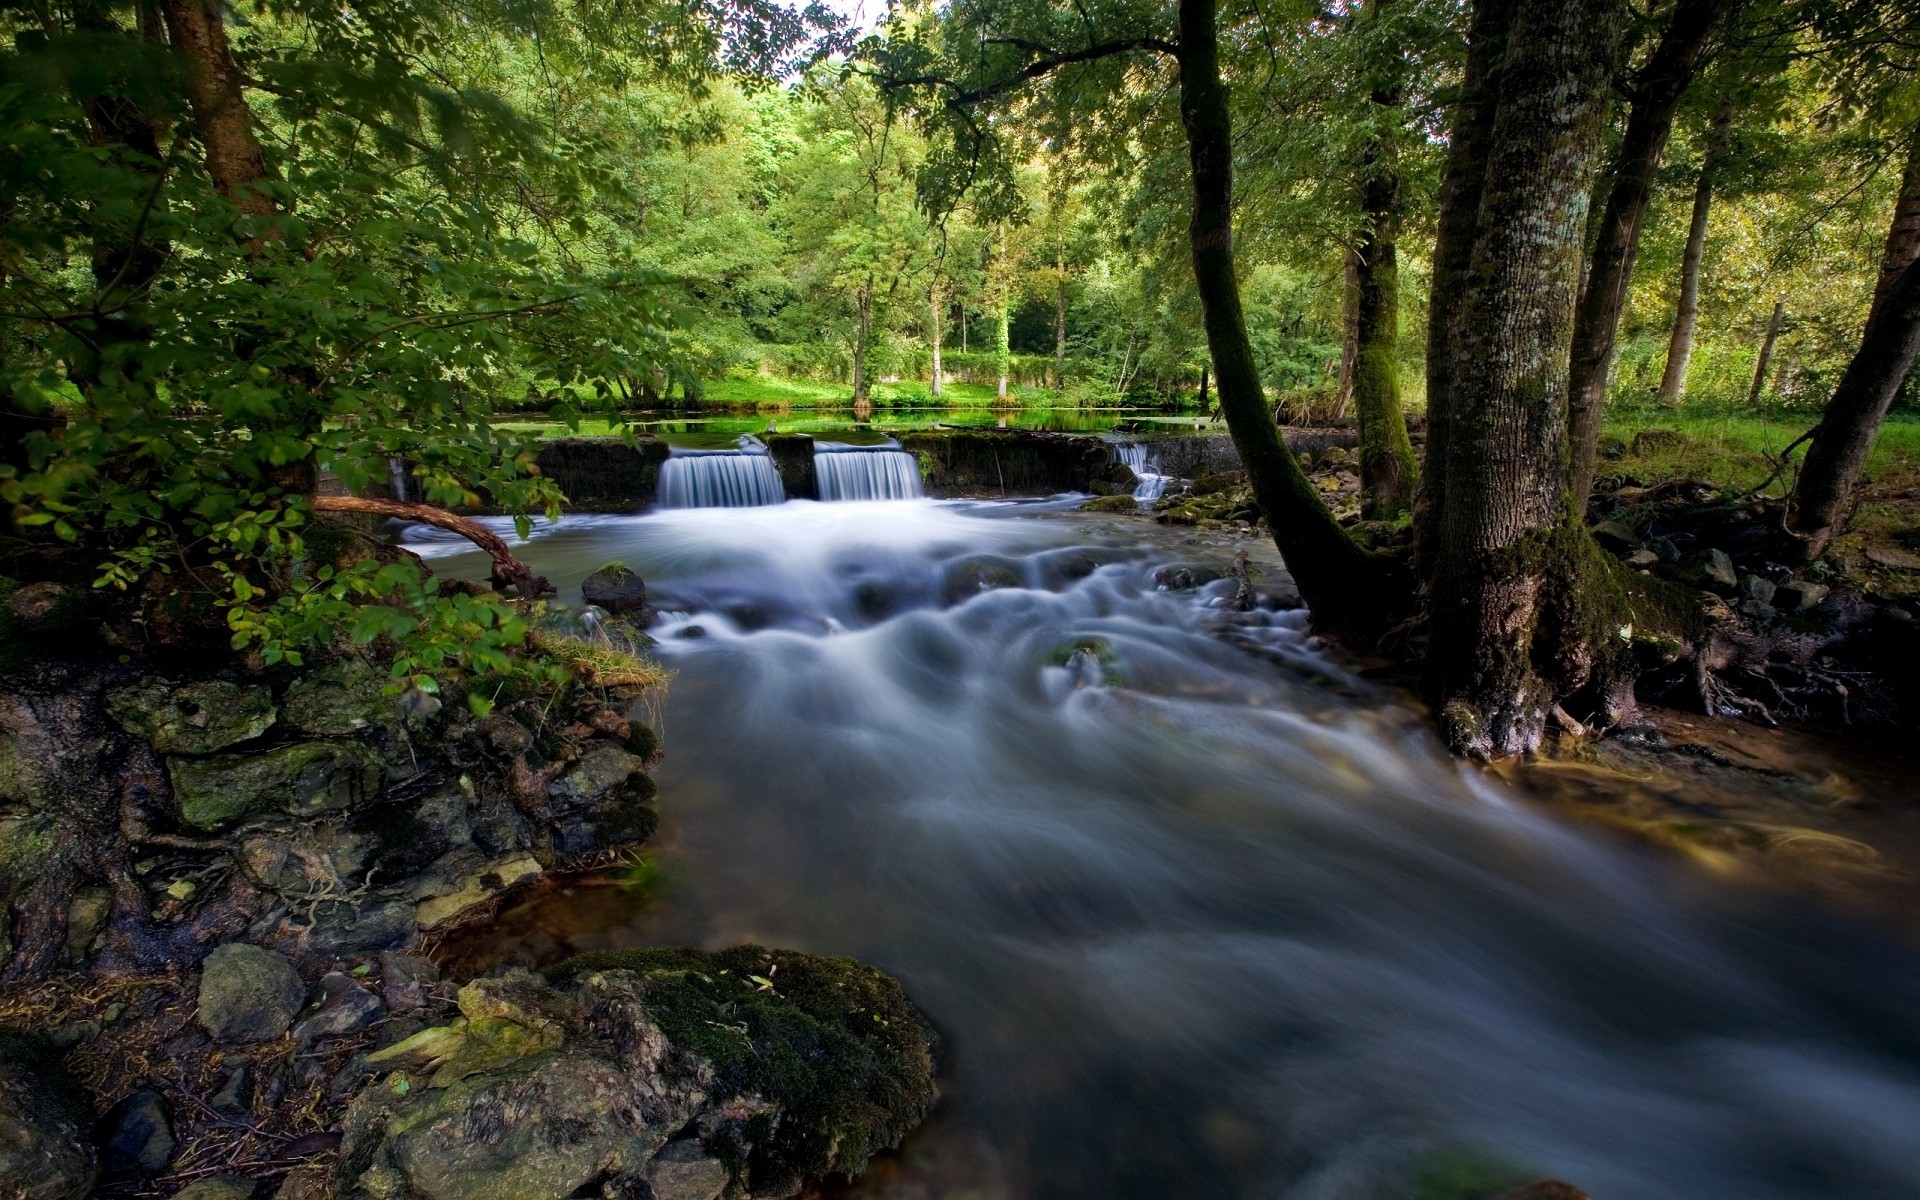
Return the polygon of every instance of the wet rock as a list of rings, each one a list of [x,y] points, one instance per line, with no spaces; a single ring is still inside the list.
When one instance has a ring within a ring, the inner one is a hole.
[[[717,1200],[730,1181],[730,1172],[724,1163],[709,1153],[700,1140],[689,1138],[668,1144],[647,1166],[644,1176],[653,1200]]]
[[[7,612],[16,620],[27,623],[37,623],[51,616],[67,601],[75,595],[75,590],[50,580],[23,585],[10,591],[6,597]]]
[[[618,746],[603,744],[591,750],[548,787],[548,803],[555,851],[569,856],[646,840],[657,826],[657,815],[649,805],[657,791],[651,779],[645,774],[646,760]]]
[[[723,1136],[743,1194],[790,1195],[804,1178],[857,1173],[875,1151],[896,1145],[932,1102],[930,1033],[891,979],[857,962],[741,947],[726,951],[660,950],[579,959],[554,971],[549,981],[520,972],[478,980],[460,990],[460,1020],[428,1029],[368,1059],[390,1074],[358,1095],[346,1116],[337,1180],[340,1200],[427,1196],[440,1200],[561,1200],[594,1183],[604,1195],[643,1195],[656,1179],[678,1199],[710,1198],[720,1157],[683,1135],[691,1126],[711,1145]],[[657,1159],[671,1139],[688,1143]]]
[[[1741,593],[1746,599],[1763,606],[1772,606],[1776,592],[1776,585],[1763,577],[1755,575],[1747,575],[1741,581]]]
[[[229,1069],[219,1089],[210,1102],[215,1109],[224,1112],[235,1113],[248,1111],[251,1107],[254,1090],[254,1079],[255,1067],[252,1059],[246,1056],[231,1056],[225,1061]]]
[[[1002,588],[1016,588],[1024,585],[1019,563],[1012,559],[991,555],[975,555],[953,564],[945,570],[942,583],[942,599],[944,604],[955,604],[980,592]],[[1138,507],[1130,496],[1125,498],[1136,512]],[[1092,503],[1104,503],[1109,497]]]
[[[1646,570],[1658,565],[1661,560],[1659,555],[1650,549],[1641,548],[1633,551],[1625,556],[1622,560],[1627,566],[1639,569]]]
[[[1173,591],[1191,590],[1225,577],[1225,572],[1215,567],[1202,564],[1162,567],[1155,572],[1154,581],[1157,588]]]
[[[1132,468],[1123,463],[1113,462],[1091,477],[1089,489],[1095,496],[1102,498],[1123,495],[1130,497],[1139,485],[1139,478]]]
[[[1920,571],[1920,555],[1895,547],[1879,546],[1865,550],[1865,556],[1868,561],[1886,569],[1900,571]]]
[[[269,688],[213,680],[173,687],[151,678],[136,686],[115,690],[107,695],[107,711],[122,727],[149,742],[160,753],[208,754],[259,736],[275,723],[276,713]]]
[[[1734,589],[1738,584],[1738,576],[1731,559],[1725,552],[1718,549],[1709,549],[1697,557],[1692,565],[1691,574],[1701,585],[1715,588]]]
[[[285,724],[302,734],[330,737],[346,736],[396,722],[401,717],[397,698],[385,695],[387,676],[357,659],[346,659],[306,672],[287,688],[280,711]]]
[[[91,1192],[97,1173],[95,1150],[88,1135],[91,1116],[84,1094],[60,1072],[57,1055],[44,1041],[0,1028],[0,1195],[21,1200],[80,1200]]]
[[[1245,472],[1236,470],[1217,472],[1200,476],[1193,481],[1188,489],[1194,496],[1211,496],[1234,491],[1246,485]]]
[[[1804,580],[1791,580],[1777,587],[1773,600],[1775,606],[1790,612],[1805,612],[1818,606],[1829,594],[1830,588],[1826,585]]]
[[[148,1178],[162,1173],[174,1155],[177,1145],[169,1111],[164,1099],[158,1092],[144,1089],[130,1094],[117,1103],[100,1119],[98,1135],[103,1151],[103,1171],[109,1179]]]
[[[615,562],[603,566],[586,577],[581,584],[583,601],[614,614],[643,609],[647,603],[647,591],[644,581],[623,563]]]
[[[441,978],[438,968],[431,960],[413,955],[388,953],[380,957],[380,973],[382,993],[389,1008],[398,1011],[410,1011],[424,1007],[427,999],[427,988]]]
[[[172,1200],[251,1200],[255,1192],[255,1181],[244,1177],[227,1175],[212,1177],[196,1181],[173,1195]]]
[[[111,916],[113,901],[112,890],[104,886],[85,886],[76,889],[68,905],[66,936],[63,957],[67,963],[81,963],[90,956],[94,942],[105,929]]]
[[[345,808],[378,789],[384,771],[378,757],[361,744],[312,742],[278,748],[260,755],[228,755],[205,759],[169,758],[168,767],[182,821],[203,829],[213,829],[250,813],[271,809],[302,817]]]
[[[414,906],[402,900],[356,904],[345,902],[322,904],[316,907],[313,921],[305,933],[307,943],[315,949],[333,956],[345,956],[377,952],[411,944],[416,930]]]
[[[1099,496],[1080,505],[1080,510],[1090,512],[1130,514],[1139,512],[1139,505],[1130,491]]]
[[[302,1047],[315,1043],[353,1035],[365,1029],[385,1015],[385,1006],[381,1000],[346,973],[335,971],[323,976],[317,986],[317,997],[308,1007],[308,1014],[300,1019],[292,1031],[295,1044]]]
[[[461,873],[458,881],[447,886],[445,891],[424,898],[417,905],[414,916],[420,929],[436,928],[493,901],[506,892],[541,875],[542,869],[538,861],[528,854],[520,854],[486,867],[472,874]]]
[[[287,1175],[274,1195],[274,1200],[333,1200],[334,1194],[331,1167],[321,1164],[307,1164],[296,1168]]]
[[[1598,522],[1589,529],[1593,537],[1605,548],[1615,553],[1624,553],[1641,548],[1642,541],[1632,528],[1620,521],[1609,520]]]
[[[274,1039],[285,1033],[302,1009],[306,991],[290,961],[280,953],[246,943],[232,943],[215,948],[203,964],[199,990],[198,1021],[217,1040],[228,1042],[256,1042]]]

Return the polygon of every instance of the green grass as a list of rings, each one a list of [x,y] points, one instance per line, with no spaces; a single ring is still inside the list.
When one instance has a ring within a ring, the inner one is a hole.
[[[852,408],[851,385],[754,376],[745,378],[723,378],[707,383],[703,402],[710,405],[737,406],[753,405]],[[1058,395],[1051,389],[1010,386],[1008,399],[1000,401],[994,386],[956,382],[944,384],[938,401],[932,398],[926,381],[874,382],[869,389],[875,406],[921,405],[951,407],[1051,407]]]
[[[1804,412],[1761,414],[1745,411],[1635,408],[1608,412],[1603,433],[1631,444],[1635,435],[1646,430],[1672,430],[1685,440],[1678,446],[1653,448],[1618,459],[1603,459],[1598,467],[1600,476],[1627,474],[1648,482],[1685,477],[1699,479],[1730,489],[1744,489],[1756,486],[1774,470],[1768,455],[1776,455],[1815,424],[1816,415]],[[1907,475],[1920,472],[1920,419],[1905,415],[1891,416],[1883,426],[1868,459],[1867,474],[1876,477]],[[1777,493],[1781,486],[1777,481],[1769,491]]]

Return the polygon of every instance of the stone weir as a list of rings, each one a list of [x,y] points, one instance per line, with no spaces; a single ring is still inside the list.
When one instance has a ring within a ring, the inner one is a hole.
[[[1070,492],[1100,493],[1130,489],[1132,483],[1115,449],[1122,443],[1143,443],[1158,471],[1179,480],[1239,469],[1240,459],[1225,431],[1211,426],[1206,431],[1189,433],[1124,432],[1105,435],[1017,430],[947,428],[891,434],[901,448],[917,459],[925,494],[931,497],[1034,497]],[[666,441],[643,435],[630,443],[617,438],[563,438],[546,442],[536,457],[541,472],[559,483],[571,511],[636,512],[653,509],[658,501],[661,468],[671,455]],[[764,440],[789,499],[820,499],[814,438],[804,434],[768,434]],[[1351,428],[1292,428],[1284,433],[1291,449],[1315,457],[1332,447],[1351,448],[1357,441]]]

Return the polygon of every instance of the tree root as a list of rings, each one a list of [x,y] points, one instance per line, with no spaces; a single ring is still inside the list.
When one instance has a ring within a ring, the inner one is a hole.
[[[504,540],[479,523],[446,510],[425,504],[350,496],[317,495],[310,498],[315,511],[365,514],[415,521],[449,531],[466,538],[488,554],[492,561],[492,578],[497,587],[513,586],[522,597],[529,599],[552,594],[556,591],[545,577],[535,575],[530,567],[516,558]]]

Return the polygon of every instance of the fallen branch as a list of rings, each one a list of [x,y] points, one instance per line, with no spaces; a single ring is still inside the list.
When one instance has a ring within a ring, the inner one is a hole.
[[[492,579],[496,587],[514,586],[522,597],[530,599],[556,592],[546,578],[535,575],[530,567],[516,559],[504,539],[477,522],[443,509],[423,504],[352,496],[318,495],[311,498],[314,511],[366,514],[414,521],[452,532],[466,538],[488,554],[492,561]]]

